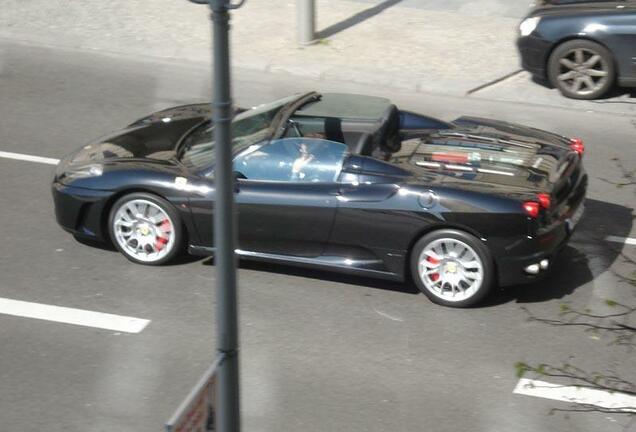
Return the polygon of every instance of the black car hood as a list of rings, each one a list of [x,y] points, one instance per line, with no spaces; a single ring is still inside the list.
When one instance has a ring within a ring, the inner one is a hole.
[[[86,145],[71,155],[64,161],[71,165],[100,162],[118,159],[122,160],[131,159],[169,160],[175,157],[176,145],[184,134],[193,127],[211,116],[210,104],[190,104],[159,111],[136,121],[124,129],[106,136]]]
[[[184,120],[210,118],[212,113],[210,103],[199,103],[195,104],[190,104],[173,107],[158,111],[139,119],[131,124],[130,126],[136,126],[159,123],[160,122]]]

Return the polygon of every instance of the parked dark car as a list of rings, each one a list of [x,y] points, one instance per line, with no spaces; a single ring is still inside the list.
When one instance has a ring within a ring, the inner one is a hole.
[[[587,181],[582,163],[583,145],[580,140],[501,121],[464,117],[450,123],[399,109],[387,99],[357,95],[307,93],[239,112],[232,123],[237,212],[239,224],[238,255],[243,258],[297,265],[396,280],[410,277],[429,298],[438,303],[459,307],[472,305],[484,297],[495,284],[508,285],[530,281],[545,274],[558,250],[565,245],[582,213]],[[208,105],[189,105],[165,110],[137,121],[109,137],[87,145],[60,161],[52,186],[57,219],[61,226],[75,235],[102,241],[111,241],[131,262],[160,265],[174,258],[186,245],[192,254],[213,254],[213,222],[215,197],[213,128]]]
[[[624,87],[636,87],[636,1],[590,1],[554,0],[537,6],[521,23],[518,44],[523,67],[541,80],[546,79],[565,96],[577,99],[596,99],[606,94],[617,84]]]

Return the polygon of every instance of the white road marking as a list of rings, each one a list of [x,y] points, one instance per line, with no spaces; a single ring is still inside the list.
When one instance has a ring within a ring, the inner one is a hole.
[[[56,165],[59,163],[59,159],[48,158],[44,157],[28,155],[24,154],[0,151],[0,157],[5,158],[33,162],[52,165]]]
[[[609,236],[604,240],[611,242],[623,243],[629,245],[636,245],[636,238],[621,237],[613,236]]]
[[[636,396],[626,394],[617,392],[610,392],[601,390],[572,386],[565,386],[542,381],[522,378],[513,391],[512,393],[572,403],[590,405],[608,409],[613,409],[628,412],[636,412]]]
[[[380,315],[393,321],[401,322],[405,321],[403,319],[396,317],[390,315],[384,312],[378,310],[374,307],[373,306],[373,310]]]
[[[57,306],[0,298],[0,314],[4,314],[21,317],[31,318],[62,323],[84,326],[129,333],[140,333],[150,322],[150,320],[91,311]]]

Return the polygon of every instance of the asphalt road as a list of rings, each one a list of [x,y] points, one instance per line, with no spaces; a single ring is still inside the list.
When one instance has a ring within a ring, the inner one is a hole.
[[[401,106],[451,120],[464,113],[500,118],[586,138],[586,164],[591,180],[586,216],[546,282],[500,291],[478,309],[454,310],[434,305],[408,285],[263,264],[240,264],[240,298],[243,425],[246,431],[575,431],[623,431],[627,418],[599,413],[548,416],[549,409],[569,407],[566,403],[512,394],[518,381],[513,366],[517,361],[558,363],[569,360],[589,370],[613,370],[634,381],[634,354],[610,344],[610,337],[592,337],[581,330],[529,322],[522,306],[543,317],[557,317],[561,303],[604,312],[606,298],[634,303],[633,289],[615,276],[635,270],[618,254],[636,255],[636,247],[605,242],[606,236],[636,237],[633,225],[634,189],[611,184],[622,180],[615,157],[629,170],[636,168],[635,119],[602,113],[416,94],[385,88],[321,82],[319,89],[388,95]],[[207,260],[192,260],[159,269],[134,265],[115,252],[78,243],[55,224],[49,187],[53,166],[0,158],[0,297],[147,319],[151,322],[141,333],[129,334],[0,314],[0,431],[158,431],[214,357],[214,267]],[[0,44],[0,151],[59,158],[89,140],[156,109],[209,98],[209,72],[202,67],[155,60]],[[311,80],[235,71],[234,95],[238,105],[248,106],[315,86]]]

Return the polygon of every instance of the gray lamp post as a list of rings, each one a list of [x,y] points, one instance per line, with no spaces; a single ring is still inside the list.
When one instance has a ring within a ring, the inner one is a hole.
[[[238,432],[240,428],[239,385],[238,326],[235,249],[236,239],[236,225],[233,194],[235,180],[233,176],[231,148],[231,133],[232,107],[230,79],[229,28],[229,9],[239,8],[245,0],[233,5],[230,0],[189,0],[195,3],[209,5],[212,11],[211,15],[213,39],[213,102],[212,100],[215,145],[215,160],[214,181],[215,185],[214,228],[215,263],[217,274],[217,347],[221,360],[217,374],[216,415],[216,429],[221,432]]]

